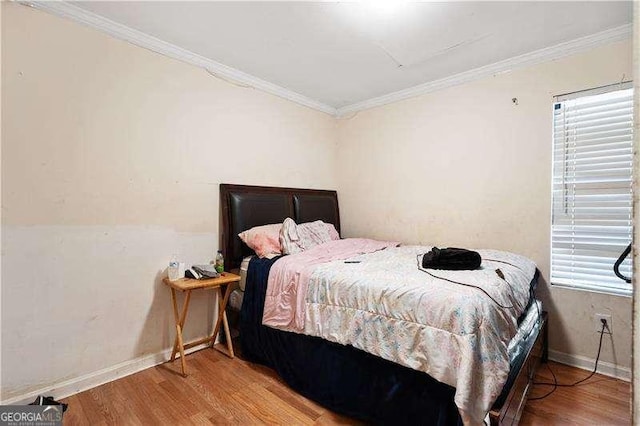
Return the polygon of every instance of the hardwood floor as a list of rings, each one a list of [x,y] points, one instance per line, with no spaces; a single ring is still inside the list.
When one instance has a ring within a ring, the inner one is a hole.
[[[149,424],[279,424],[298,425],[308,424],[327,425],[360,423],[333,413],[289,389],[270,369],[247,362],[237,357],[233,360],[216,350],[203,350],[187,356],[189,377],[185,378],[179,375],[180,362],[164,364],[66,398],[69,408],[64,417],[64,423],[68,425]],[[552,396],[540,401],[528,401],[521,425],[562,425],[567,424],[630,425],[629,405],[630,387],[628,383],[598,375],[583,385],[572,388],[559,388]],[[560,382],[565,383],[584,377],[585,371],[554,363],[550,363]],[[548,370],[543,366],[537,380],[552,380]],[[544,394],[550,387],[537,385],[532,396]]]
[[[630,405],[631,391],[630,383],[597,374],[590,379],[574,387],[558,387],[553,394],[542,400],[529,400],[526,406],[520,424],[525,426],[540,425],[631,425]],[[587,371],[552,362],[548,364],[553,370],[559,383],[573,383],[589,375]],[[539,370],[535,380],[539,382],[554,382],[547,366],[543,364]],[[545,395],[553,386],[535,385],[529,397],[533,398]]]

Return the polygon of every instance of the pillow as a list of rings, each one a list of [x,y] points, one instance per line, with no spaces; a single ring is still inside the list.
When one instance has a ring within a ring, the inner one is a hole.
[[[335,225],[325,223],[320,220],[297,225],[291,218],[287,218],[283,223],[280,233],[280,243],[283,254],[296,254],[315,246],[334,240],[338,240],[340,237],[334,226]]]
[[[265,257],[270,258],[282,254],[280,243],[280,232],[283,224],[271,224],[269,225],[257,226],[238,234],[241,240],[248,246],[261,258]]]

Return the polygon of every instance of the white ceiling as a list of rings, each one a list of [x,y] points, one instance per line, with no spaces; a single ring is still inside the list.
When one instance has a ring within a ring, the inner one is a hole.
[[[73,2],[76,6],[204,57],[284,88],[333,108],[341,108],[582,37],[631,23],[633,2],[451,2],[447,3],[361,2],[170,2],[148,1],[144,2]]]

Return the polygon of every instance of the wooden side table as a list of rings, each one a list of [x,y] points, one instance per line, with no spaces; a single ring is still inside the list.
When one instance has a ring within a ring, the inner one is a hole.
[[[240,276],[228,272],[224,272],[220,277],[212,279],[198,280],[186,278],[182,278],[174,281],[164,278],[163,282],[170,287],[175,321],[176,325],[176,335],[170,361],[174,361],[178,351],[180,354],[182,375],[186,377],[186,369],[185,350],[200,344],[208,342],[213,345],[220,329],[221,324],[223,323],[226,337],[228,353],[229,357],[233,358],[234,354],[231,337],[225,310],[233,286],[231,284],[240,281]],[[184,344],[183,337],[183,331],[189,305],[192,290],[198,289],[215,289],[218,293],[218,304],[219,310],[218,315],[212,335],[196,341]],[[184,299],[181,312],[178,309],[177,297],[176,293],[178,290],[184,292]],[[220,291],[224,286],[224,294]]]

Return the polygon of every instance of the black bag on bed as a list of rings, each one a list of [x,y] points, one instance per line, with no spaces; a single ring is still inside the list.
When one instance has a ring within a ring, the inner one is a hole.
[[[479,268],[482,260],[480,254],[474,251],[460,248],[450,248],[440,249],[434,246],[432,250],[424,255],[422,261],[422,267],[426,269],[453,270],[473,270]]]

